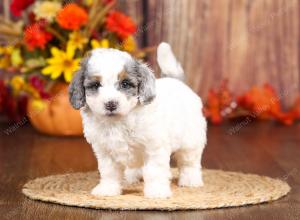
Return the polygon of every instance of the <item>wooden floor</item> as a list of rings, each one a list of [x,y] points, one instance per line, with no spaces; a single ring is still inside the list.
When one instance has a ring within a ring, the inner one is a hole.
[[[250,122],[245,127],[241,127],[234,123],[219,127],[210,126],[208,134],[208,145],[204,153],[203,165],[208,168],[247,172],[270,176],[286,180],[292,188],[291,194],[277,201],[266,204],[245,207],[198,211],[155,212],[149,211],[106,211],[68,207],[29,200],[21,194],[22,185],[28,180],[38,177],[53,174],[92,170],[96,169],[96,162],[90,147],[83,138],[63,138],[43,136],[37,133],[28,125],[21,126],[9,135],[3,132],[10,126],[4,124],[0,125],[1,132],[0,137],[0,219],[127,219],[163,220],[176,219],[210,219],[215,220],[222,219],[252,219],[276,219],[280,220],[287,219],[300,219],[300,127],[295,126],[289,127],[268,123],[258,123]],[[231,132],[234,127],[236,132]]]

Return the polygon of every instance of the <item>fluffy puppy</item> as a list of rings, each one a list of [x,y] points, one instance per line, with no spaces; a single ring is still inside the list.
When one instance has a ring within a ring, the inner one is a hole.
[[[202,101],[191,89],[178,79],[184,79],[183,71],[180,65],[176,60],[169,45],[165,43],[161,43],[158,48],[158,61],[164,78],[156,79],[148,66],[132,58],[128,53],[113,49],[95,49],[82,61],[80,70],[76,73],[69,88],[70,100],[73,107],[80,110],[83,121],[84,133],[87,140],[91,145],[98,161],[98,167],[101,177],[100,182],[92,191],[92,195],[107,196],[121,195],[122,191],[122,184],[124,179],[129,183],[134,183],[143,177],[144,183],[144,196],[152,198],[165,198],[171,196],[170,181],[171,177],[170,168],[170,156],[174,153],[180,172],[178,183],[180,186],[195,187],[202,186],[201,159],[202,153],[206,143],[206,121],[202,113]]]

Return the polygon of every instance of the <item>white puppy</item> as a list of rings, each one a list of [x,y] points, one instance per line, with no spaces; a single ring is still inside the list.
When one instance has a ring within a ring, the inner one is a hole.
[[[128,53],[113,49],[95,49],[84,60],[81,64],[81,68],[74,77],[69,89],[71,103],[75,109],[80,109],[83,120],[84,134],[87,140],[91,145],[98,161],[98,167],[101,177],[100,183],[92,190],[92,194],[102,196],[120,195],[122,191],[122,183],[125,178],[128,183],[134,183],[143,177],[144,183],[144,196],[152,198],[165,198],[171,196],[170,181],[171,177],[170,168],[170,156],[174,153],[180,172],[178,184],[181,186],[196,187],[202,186],[201,159],[202,153],[206,143],[206,121],[203,116],[201,99],[187,86],[179,80],[170,77],[183,79],[183,71],[180,65],[176,60],[169,45],[165,43],[161,43],[158,49],[158,62],[165,78],[156,79],[148,66],[132,58]]]

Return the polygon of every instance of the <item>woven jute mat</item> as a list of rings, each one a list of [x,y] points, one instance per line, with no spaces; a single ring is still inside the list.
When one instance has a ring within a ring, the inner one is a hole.
[[[98,197],[90,194],[91,189],[96,186],[99,180],[98,172],[76,173],[50,176],[36,179],[31,181],[24,185],[23,189],[23,193],[31,199],[38,200],[66,205],[99,209],[122,210],[182,210],[205,209],[228,207],[243,206],[251,204],[256,204],[276,200],[285,195],[290,191],[289,185],[281,180],[257,175],[206,169],[203,170],[204,186],[196,188],[179,187],[176,185],[178,173],[176,169],[172,170],[173,176],[172,186],[173,196],[168,199],[151,199],[143,197],[143,183],[139,183],[125,188],[122,195],[109,197]]]

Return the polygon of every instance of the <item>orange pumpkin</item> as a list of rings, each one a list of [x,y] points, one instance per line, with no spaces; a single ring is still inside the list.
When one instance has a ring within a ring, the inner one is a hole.
[[[83,134],[82,122],[80,114],[78,110],[73,109],[69,102],[68,93],[68,84],[56,84],[51,90],[52,97],[49,101],[45,101],[30,99],[28,103],[27,110],[28,116],[31,123],[36,129],[42,133],[50,135],[67,136],[78,136]]]

